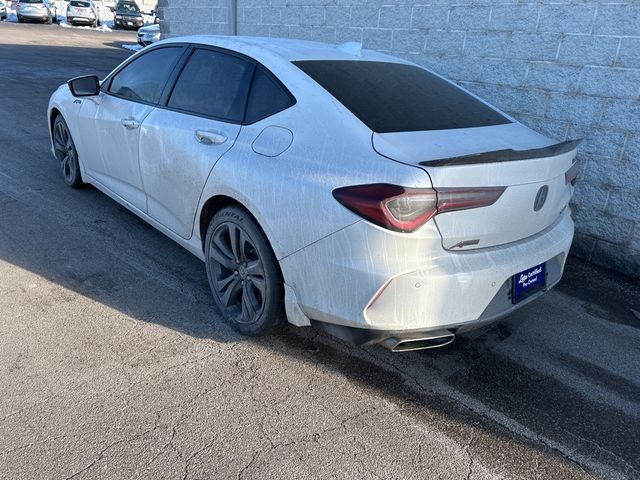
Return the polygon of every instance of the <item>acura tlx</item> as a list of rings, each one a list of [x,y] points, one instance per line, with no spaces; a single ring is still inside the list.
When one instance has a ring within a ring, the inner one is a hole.
[[[225,320],[245,335],[261,335],[288,321],[297,326],[311,325],[358,344],[380,344],[396,352],[441,346],[450,343],[458,333],[495,321],[544,294],[560,280],[574,232],[569,205],[576,178],[576,141],[556,141],[535,132],[445,78],[408,61],[361,48],[360,44],[331,45],[306,41],[244,37],[194,36],[160,41],[132,56],[101,81],[95,76],[78,77],[60,86],[50,97],[48,116],[53,151],[68,186],[94,185],[204,261],[213,297]]]

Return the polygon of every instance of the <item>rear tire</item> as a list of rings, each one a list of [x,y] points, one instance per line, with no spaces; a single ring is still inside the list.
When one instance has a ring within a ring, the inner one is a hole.
[[[69,130],[67,125],[61,114],[55,118],[53,125],[53,139],[55,155],[59,162],[64,181],[69,186],[73,188],[81,188],[84,184],[82,180],[77,151]]]
[[[235,329],[244,335],[255,336],[264,335],[283,324],[283,303],[284,291],[283,280],[277,260],[265,235],[257,223],[247,211],[237,206],[230,206],[222,209],[214,215],[208,227],[205,242],[205,256],[207,276],[215,302],[226,321]]]

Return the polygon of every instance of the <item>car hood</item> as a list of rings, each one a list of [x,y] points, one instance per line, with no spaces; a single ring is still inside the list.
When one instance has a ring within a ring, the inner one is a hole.
[[[129,12],[120,11],[116,11],[115,14],[123,16],[134,17],[142,17],[142,14],[139,12],[135,13]]]

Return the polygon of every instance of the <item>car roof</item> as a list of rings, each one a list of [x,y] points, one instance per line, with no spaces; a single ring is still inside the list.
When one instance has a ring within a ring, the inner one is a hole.
[[[231,36],[209,35],[198,35],[194,36],[178,37],[171,38],[159,43],[166,43],[183,42],[220,47],[246,54],[260,61],[269,58],[277,57],[282,60],[290,61],[305,60],[352,60],[381,61],[395,63],[410,63],[398,58],[387,55],[371,50],[363,49],[355,42],[338,45],[304,40],[266,37]]]

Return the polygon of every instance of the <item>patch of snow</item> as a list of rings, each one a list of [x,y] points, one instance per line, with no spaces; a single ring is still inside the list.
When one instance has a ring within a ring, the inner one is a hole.
[[[124,44],[120,47],[133,51],[138,51],[142,49],[143,48],[141,45],[135,44]]]

